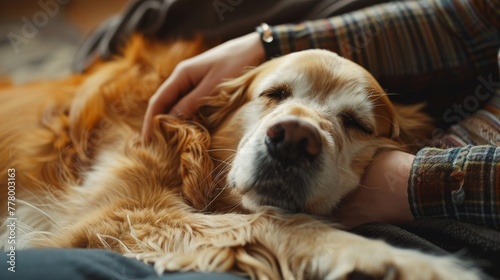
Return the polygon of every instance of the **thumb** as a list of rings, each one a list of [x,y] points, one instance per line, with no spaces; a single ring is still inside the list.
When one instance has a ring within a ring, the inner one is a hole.
[[[172,108],[169,112],[169,114],[182,119],[191,119],[204,102],[203,97],[208,96],[213,93],[213,89],[218,83],[210,78],[205,78],[197,87],[188,94],[183,97]]]
[[[145,141],[149,141],[151,136],[154,117],[159,114],[170,110],[173,105],[181,96],[190,91],[193,86],[193,81],[189,76],[189,72],[183,68],[176,68],[168,79],[163,83],[149,100],[142,127],[142,136]]]

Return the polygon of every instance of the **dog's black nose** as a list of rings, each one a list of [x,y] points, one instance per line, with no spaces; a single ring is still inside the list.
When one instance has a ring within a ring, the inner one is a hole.
[[[289,164],[299,159],[304,158],[311,160],[315,158],[320,153],[322,144],[318,130],[311,124],[307,122],[299,120],[286,120],[277,123],[268,128],[265,141],[269,154],[274,158],[285,164]]]

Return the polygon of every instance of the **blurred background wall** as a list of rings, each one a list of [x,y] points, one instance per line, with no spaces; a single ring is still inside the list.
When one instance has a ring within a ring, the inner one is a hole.
[[[8,77],[12,82],[19,84],[31,81],[52,79],[66,76],[71,73],[70,67],[73,57],[79,46],[86,36],[103,21],[110,16],[121,11],[127,3],[127,0],[1,0],[0,5],[0,77]]]

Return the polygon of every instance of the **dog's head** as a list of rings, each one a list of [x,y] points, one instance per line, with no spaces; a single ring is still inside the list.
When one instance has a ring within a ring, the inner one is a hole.
[[[379,149],[397,143],[402,133],[399,115],[376,80],[362,67],[331,52],[322,50],[309,50],[288,55],[270,61],[238,78],[222,84],[217,95],[211,98],[201,111],[206,117],[205,122],[212,131],[214,157],[227,164],[227,183],[241,192],[243,205],[251,210],[261,205],[272,205],[295,212],[301,211],[322,215],[328,214],[346,194],[356,188],[364,170]]]

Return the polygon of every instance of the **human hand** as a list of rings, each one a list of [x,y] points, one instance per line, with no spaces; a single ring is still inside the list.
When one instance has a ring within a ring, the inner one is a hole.
[[[207,51],[199,55],[179,63],[170,76],[159,88],[149,101],[142,128],[142,136],[145,141],[149,140],[153,119],[155,115],[165,112],[180,118],[190,118],[201,105],[201,97],[209,95],[217,85],[225,79],[235,77],[242,73],[245,66],[257,66],[265,60],[265,52],[260,40],[259,34],[255,32],[229,41]]]
[[[367,169],[357,190],[346,198],[340,209],[340,222],[349,228],[353,228],[362,224],[373,222],[383,222],[395,224],[414,220],[409,205],[407,192],[410,170],[415,156],[404,152],[392,150],[383,152],[378,155]]]

